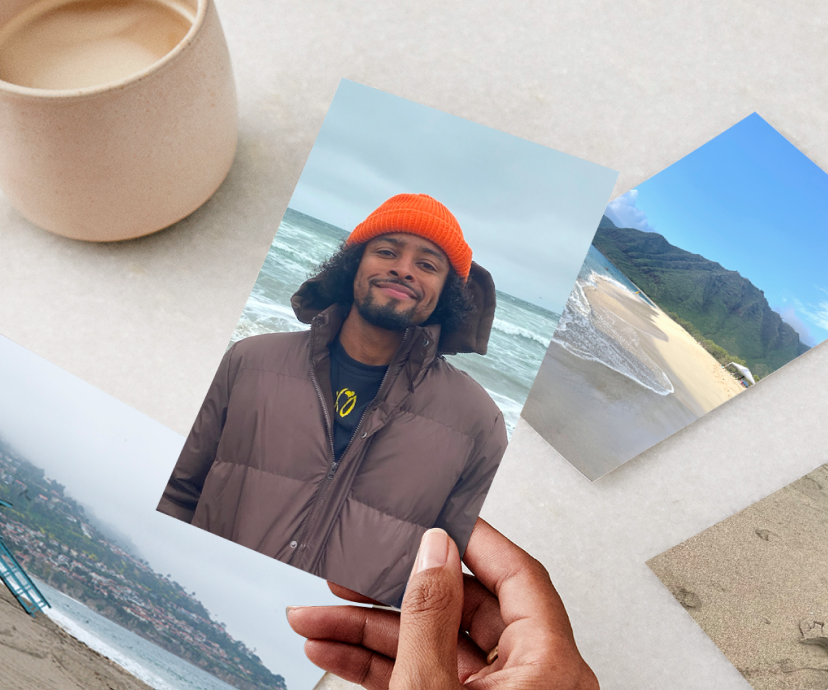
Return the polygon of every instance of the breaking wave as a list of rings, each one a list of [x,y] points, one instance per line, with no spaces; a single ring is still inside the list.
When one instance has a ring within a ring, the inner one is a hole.
[[[594,247],[590,247],[590,252],[560,319],[553,340],[572,354],[582,359],[598,362],[663,397],[674,392],[672,383],[656,362],[642,350],[638,337],[638,331],[632,325],[609,318],[591,306],[585,291],[586,286],[595,286],[597,277],[609,281],[632,296],[634,292],[626,278],[613,275],[604,263],[610,263]]]
[[[510,336],[515,336],[531,340],[546,348],[549,342],[549,338],[543,334],[502,320],[495,317],[493,324],[493,328]]]

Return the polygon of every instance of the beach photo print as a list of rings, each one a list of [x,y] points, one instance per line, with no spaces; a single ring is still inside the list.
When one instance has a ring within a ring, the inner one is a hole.
[[[828,255],[828,176],[757,114],[753,114],[662,172],[611,202],[605,211],[522,414],[532,427],[586,477],[594,481],[765,378],[828,337],[828,280],[824,261]]]
[[[828,465],[822,465],[807,475],[647,562],[649,567],[755,690],[824,690],[828,685],[828,540],[825,535],[828,517]]]
[[[285,607],[306,600],[322,606],[337,601],[323,581],[237,545],[194,530],[152,510],[185,438],[0,334],[0,641],[0,685],[4,688],[122,688],[134,690],[235,690],[309,688],[317,682],[320,672],[302,653],[303,641],[290,630],[284,617]]]
[[[385,603],[399,605],[423,533],[434,526],[446,529],[462,553],[617,178],[616,171],[343,79],[339,87],[215,377],[159,503],[162,512]]]

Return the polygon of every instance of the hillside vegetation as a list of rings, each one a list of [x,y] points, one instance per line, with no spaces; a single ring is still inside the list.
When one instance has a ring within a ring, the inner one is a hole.
[[[698,335],[730,354],[744,361],[754,374],[763,377],[810,349],[800,341],[796,331],[782,320],[779,314],[771,309],[762,291],[737,272],[725,269],[720,264],[671,245],[662,235],[629,228],[618,228],[605,215],[592,243],[621,271],[663,310],[692,326],[698,340]]]
[[[287,690],[284,678],[268,670],[256,654],[226,632],[224,624],[216,622],[199,600],[171,578],[154,572],[147,562],[127,552],[93,526],[83,507],[69,496],[62,485],[46,477],[42,469],[31,464],[0,438],[0,498],[14,505],[0,509],[0,536],[29,573],[123,627],[241,690]]]

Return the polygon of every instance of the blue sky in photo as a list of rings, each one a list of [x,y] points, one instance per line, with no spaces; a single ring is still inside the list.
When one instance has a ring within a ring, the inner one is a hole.
[[[490,271],[498,289],[560,314],[571,290],[617,178],[617,171],[348,80],[342,80],[289,204],[294,209],[317,218],[349,232],[387,198],[400,193],[427,193],[446,205],[457,219],[478,263]]]
[[[754,113],[673,165],[610,203],[606,213],[616,225],[657,232],[674,245],[719,263],[727,269],[737,271],[764,292],[771,307],[799,332],[802,341],[812,346],[828,338],[828,175],[759,116]]]

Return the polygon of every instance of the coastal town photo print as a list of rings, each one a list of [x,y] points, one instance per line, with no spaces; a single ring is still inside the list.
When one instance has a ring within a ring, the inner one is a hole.
[[[0,687],[165,690],[282,690],[313,687],[321,673],[302,653],[303,640],[290,631],[284,616],[285,606],[303,603],[330,604],[338,601],[321,580],[156,513],[152,507],[183,442],[182,436],[0,335],[0,642]],[[37,586],[48,605],[31,618],[15,599],[15,561]]]
[[[589,480],[596,480],[727,401],[748,390],[828,337],[828,283],[825,261],[828,256],[828,176],[760,116],[754,113],[667,169],[608,204],[521,416]]]

